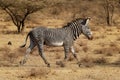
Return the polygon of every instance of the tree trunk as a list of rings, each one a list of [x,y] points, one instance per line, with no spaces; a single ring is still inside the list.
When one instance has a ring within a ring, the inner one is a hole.
[[[20,27],[21,26],[17,26],[18,34],[21,32]]]
[[[25,19],[20,22],[21,26],[21,32],[25,31],[24,30],[24,23]]]
[[[24,26],[21,27],[21,32],[24,32]]]
[[[110,21],[110,17],[108,16],[106,17],[107,23],[107,25],[110,26],[111,25]]]

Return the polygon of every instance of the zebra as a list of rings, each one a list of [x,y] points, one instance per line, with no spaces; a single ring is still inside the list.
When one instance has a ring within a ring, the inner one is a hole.
[[[81,33],[82,33],[90,40],[92,40],[93,39],[91,30],[90,29],[88,25],[88,23],[90,19],[91,18],[78,18],[74,20],[73,20],[69,23],[61,28],[55,28],[39,27],[35,28],[28,33],[26,39],[25,38],[25,43],[21,46],[19,47],[23,48],[21,47],[25,47],[28,37],[29,37],[30,41],[30,44],[26,51],[26,53],[23,60],[20,61],[21,66],[22,65],[25,64],[29,54],[34,47],[37,46],[38,48],[39,54],[43,60],[45,64],[47,64],[48,67],[50,67],[50,64],[45,57],[44,53],[43,48],[44,45],[53,46],[63,46],[64,48],[64,55],[65,53],[64,60],[66,61],[68,57],[69,53],[69,51],[71,51],[74,57],[77,61],[78,63],[79,61],[77,57],[76,53],[73,46],[74,41],[78,38]]]

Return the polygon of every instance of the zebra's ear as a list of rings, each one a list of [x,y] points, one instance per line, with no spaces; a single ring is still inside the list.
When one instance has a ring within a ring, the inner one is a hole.
[[[87,18],[86,18],[84,26],[85,24],[85,26],[88,25],[89,21],[91,18],[89,17]]]

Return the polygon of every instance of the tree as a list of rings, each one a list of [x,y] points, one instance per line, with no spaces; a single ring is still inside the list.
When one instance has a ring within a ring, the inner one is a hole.
[[[113,21],[114,8],[114,2],[113,1],[115,0],[109,1],[111,0],[104,0],[104,5],[103,6],[104,8],[106,21],[108,26],[112,25]]]
[[[0,7],[4,10],[5,10],[7,14],[11,17],[12,21],[17,28],[18,33],[22,32],[24,30],[25,22],[26,18],[31,14],[37,12],[39,10],[43,9],[45,7],[45,3],[44,0],[39,0],[41,1],[37,0],[0,0]]]

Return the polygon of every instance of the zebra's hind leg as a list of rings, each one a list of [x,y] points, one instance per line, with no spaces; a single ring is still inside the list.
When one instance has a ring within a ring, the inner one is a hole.
[[[20,65],[21,65],[25,64],[28,57],[28,55],[31,51],[31,49],[29,47],[26,51],[26,53],[23,60],[20,61]]]
[[[31,51],[36,45],[33,41],[33,40],[30,39],[30,46],[27,48],[26,53],[23,60],[20,61],[20,65],[21,65],[25,64],[28,58],[28,56]]]
[[[78,59],[73,46],[71,46],[70,49],[74,57],[77,61],[77,63],[79,66],[79,68],[81,64],[80,63]]]
[[[46,59],[44,54],[43,51],[43,43],[41,42],[40,41],[38,45],[39,53],[39,54],[43,60],[46,65],[47,63],[47,67],[50,67],[50,65]]]

